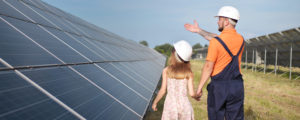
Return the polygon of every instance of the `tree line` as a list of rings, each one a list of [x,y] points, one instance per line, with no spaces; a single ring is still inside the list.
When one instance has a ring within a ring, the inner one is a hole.
[[[171,44],[167,43],[164,44],[155,46],[154,49],[158,52],[168,57],[171,55],[172,50],[173,46]],[[193,50],[193,54],[195,54],[195,49],[203,48],[203,46],[199,43],[197,43],[192,46]],[[144,41],[140,41],[139,43],[148,47],[148,45],[147,41],[143,40]],[[204,45],[204,47],[207,47],[207,45]]]

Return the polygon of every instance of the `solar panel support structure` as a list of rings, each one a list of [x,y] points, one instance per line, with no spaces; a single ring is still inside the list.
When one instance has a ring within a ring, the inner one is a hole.
[[[291,43],[290,54],[290,64],[289,73],[290,71],[289,76],[289,80],[291,80],[292,74],[292,54],[293,52],[292,45]]]
[[[252,73],[254,70],[254,49],[253,49],[252,62],[253,63],[252,66]]]
[[[264,62],[264,75],[266,71],[266,57],[267,51],[265,47],[265,51]]]
[[[257,70],[257,57],[258,59],[257,48],[255,51],[255,73]]]
[[[278,58],[278,48],[276,48],[275,63],[275,77],[277,74],[277,64],[278,60],[277,62]]]
[[[245,62],[246,66],[245,64],[245,69],[249,68],[248,67],[247,64],[247,49],[246,51],[246,55]]]

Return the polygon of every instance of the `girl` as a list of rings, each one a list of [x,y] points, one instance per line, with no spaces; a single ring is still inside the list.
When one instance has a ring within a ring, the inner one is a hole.
[[[173,45],[174,47],[171,55],[168,62],[168,66],[163,70],[162,77],[163,75],[161,87],[152,105],[152,109],[157,112],[157,104],[164,95],[165,95],[166,91],[168,91],[164,104],[163,114],[161,119],[164,120],[194,120],[194,116],[193,109],[191,105],[187,96],[187,92],[188,90],[190,96],[194,98],[195,94],[193,84],[193,75],[189,61],[192,54],[192,48],[189,43],[188,44],[187,42],[183,40],[178,42]]]

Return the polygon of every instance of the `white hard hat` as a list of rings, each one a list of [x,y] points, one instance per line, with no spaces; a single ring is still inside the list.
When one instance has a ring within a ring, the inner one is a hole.
[[[192,53],[192,48],[191,46],[188,42],[184,40],[181,40],[173,44],[174,48],[176,51],[176,52],[181,59],[185,61],[189,61],[191,57]]]
[[[222,17],[227,17],[232,19],[239,20],[240,19],[240,15],[238,10],[235,8],[231,6],[224,6],[221,8],[220,9],[217,16],[215,17],[224,16]]]

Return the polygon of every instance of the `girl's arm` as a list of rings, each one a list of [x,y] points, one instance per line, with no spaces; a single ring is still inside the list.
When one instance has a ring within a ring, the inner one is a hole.
[[[152,109],[155,111],[157,111],[157,107],[156,107],[158,102],[159,102],[161,98],[165,95],[167,88],[167,69],[166,67],[163,71],[162,76],[162,82],[161,87],[152,105]]]
[[[194,87],[194,83],[193,85],[194,81],[193,83],[194,79],[193,78],[193,74],[192,72],[188,80],[188,91],[190,96],[194,98],[196,96],[195,94]]]

